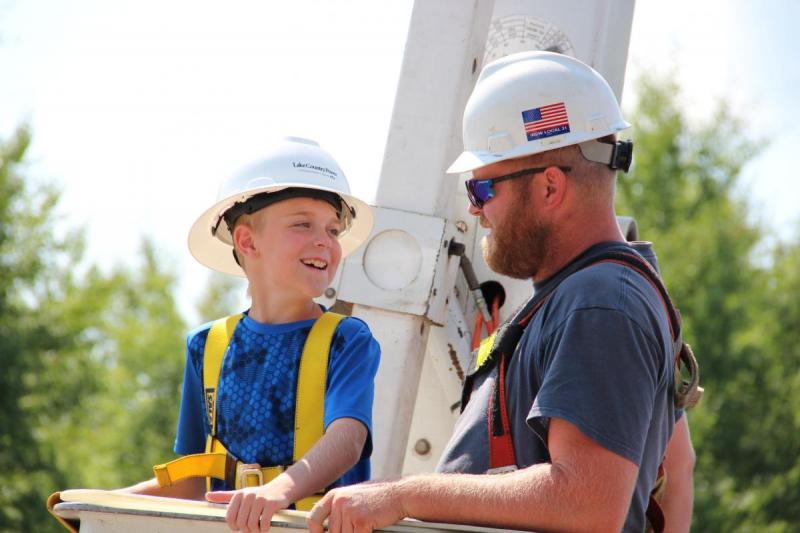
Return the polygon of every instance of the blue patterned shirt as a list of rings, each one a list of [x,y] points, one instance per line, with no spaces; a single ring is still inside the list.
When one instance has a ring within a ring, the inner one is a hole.
[[[314,320],[308,320],[276,325],[257,322],[245,314],[234,330],[221,370],[217,397],[217,436],[231,453],[242,461],[266,466],[291,464],[294,440],[295,399],[299,364],[305,342]],[[324,424],[325,429],[336,419],[346,417],[361,421],[369,431],[360,461],[331,486],[347,485],[370,479],[369,457],[372,449],[371,434],[371,417],[375,378],[381,349],[365,323],[357,318],[347,317],[338,325],[331,342],[325,397]],[[175,452],[182,455],[204,452],[209,427],[204,406],[203,377],[203,357],[207,336],[212,323],[206,323],[187,335],[187,357]],[[214,490],[223,490],[223,483],[214,483]]]

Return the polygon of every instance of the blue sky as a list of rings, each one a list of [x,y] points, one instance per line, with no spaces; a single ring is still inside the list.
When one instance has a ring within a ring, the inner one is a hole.
[[[61,209],[64,227],[86,227],[90,258],[104,266],[137,261],[140,236],[151,235],[167,264],[179,273],[182,308],[189,315],[193,296],[200,292],[207,272],[189,257],[185,237],[192,222],[214,199],[219,180],[275,138],[288,134],[314,137],[341,161],[355,193],[369,201],[374,198],[411,6],[409,0],[388,2],[358,1],[211,2],[200,1],[0,0],[0,138],[6,138],[22,120],[31,123],[34,137],[28,172],[36,182],[57,183],[63,191]],[[794,96],[800,83],[800,44],[795,26],[800,17],[800,3],[789,0],[722,0],[657,2],[640,0],[635,9],[628,68],[628,83],[641,71],[676,72],[683,90],[682,100],[689,114],[702,122],[721,99],[727,100],[753,137],[770,142],[744,171],[742,193],[750,199],[756,217],[782,237],[796,234],[800,185],[791,157],[800,145],[800,109]],[[350,89],[355,82],[370,88],[356,97]],[[633,96],[631,85],[626,85],[622,103]]]
[[[742,119],[747,134],[761,141],[761,152],[743,170],[742,193],[753,206],[752,214],[765,225],[771,234],[784,239],[798,235],[800,184],[792,157],[800,145],[800,107],[796,102],[797,88],[800,84],[800,42],[794,22],[800,17],[800,2],[789,0],[768,0],[763,2],[708,0],[699,3],[681,0],[677,2],[638,2],[634,19],[627,82],[632,80],[636,72],[655,69],[665,71],[674,66],[683,92],[682,99],[689,114],[699,121],[707,120],[714,107],[723,99],[729,103],[734,114]]]

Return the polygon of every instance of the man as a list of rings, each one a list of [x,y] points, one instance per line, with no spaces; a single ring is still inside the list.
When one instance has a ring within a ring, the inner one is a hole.
[[[506,358],[488,346],[478,354],[478,370],[469,381],[466,406],[438,466],[439,473],[353,486],[328,493],[313,509],[308,524],[316,532],[328,516],[330,531],[366,531],[407,518],[534,530],[641,531],[647,526],[646,510],[662,459],[669,479],[662,502],[668,530],[687,530],[691,516],[693,454],[685,416],[673,406],[674,342],[667,302],[643,271],[617,261],[593,262],[612,253],[656,262],[651,249],[627,245],[614,214],[615,170],[628,168],[632,144],[616,141],[615,133],[629,126],[623,119],[613,92],[597,72],[571,57],[545,52],[527,52],[508,56],[485,66],[465,109],[463,131],[465,150],[448,172],[469,172],[470,211],[490,233],[483,243],[484,256],[492,270],[514,277],[533,279],[535,290],[533,299],[512,322],[522,334]]]

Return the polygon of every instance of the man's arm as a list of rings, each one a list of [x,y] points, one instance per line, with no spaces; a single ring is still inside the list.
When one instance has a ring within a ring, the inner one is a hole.
[[[208,501],[216,503],[230,502],[225,519],[232,530],[253,531],[267,531],[272,515],[297,500],[321,490],[340,477],[359,460],[367,437],[367,428],[360,421],[350,418],[340,418],[331,423],[322,438],[310,449],[306,455],[269,483],[265,485],[232,491],[209,492],[206,496]]]
[[[580,432],[573,424],[553,417],[550,423],[548,442],[552,462],[532,466],[510,474],[491,475],[432,474],[408,477],[395,482],[380,482],[346,487],[329,492],[312,510],[308,526],[313,533],[322,533],[324,519],[329,517],[329,532],[336,533],[343,531],[365,531],[391,524],[405,517],[444,522],[527,529],[587,531],[620,531],[624,524],[639,468],[628,460],[605,449]]]
[[[695,463],[695,453],[691,441],[686,413],[676,423],[673,434],[668,444],[664,464],[666,475],[666,485],[663,499],[661,503],[665,516],[666,532],[686,532],[690,529],[693,505],[693,475]]]

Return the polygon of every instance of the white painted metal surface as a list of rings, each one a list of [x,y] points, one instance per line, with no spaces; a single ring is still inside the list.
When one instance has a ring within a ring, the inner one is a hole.
[[[417,1],[413,10],[377,195],[379,225],[389,220],[396,224],[393,232],[373,233],[362,254],[349,258],[344,264],[339,293],[341,300],[355,303],[352,314],[366,319],[382,348],[382,362],[377,376],[374,413],[372,469],[374,478],[398,475],[401,471],[431,323],[443,323],[446,312],[445,300],[454,282],[447,274],[455,272],[446,253],[447,235],[457,233],[453,225],[447,224],[457,180],[444,174],[444,170],[461,150],[460,132],[461,112],[477,75],[493,2],[484,0]],[[408,280],[414,270],[418,276],[403,289],[392,288],[378,272],[379,267],[370,264],[370,248],[373,244],[384,250],[394,245],[405,250],[412,250],[409,258],[393,255],[412,264],[394,267]]]
[[[55,504],[54,510],[60,517],[79,523],[80,533],[114,533],[147,532],[172,533],[218,533],[230,531],[225,521],[226,506],[195,501],[116,493],[108,491],[81,489],[62,492],[63,503]],[[480,531],[497,532],[502,530],[459,525],[424,522],[413,520],[403,520],[397,524],[377,530],[398,533],[476,532]],[[274,515],[270,530],[277,533],[294,533],[300,530],[306,530],[307,513],[298,511],[282,511]]]
[[[414,413],[402,470],[403,475],[433,471],[440,456],[452,433],[453,428],[460,412],[460,403],[463,380],[469,364],[471,331],[464,318],[455,289],[450,294],[447,308],[448,314],[445,326],[432,326],[428,341],[418,393],[414,407]]]
[[[349,302],[419,316],[426,316],[435,286],[435,277],[440,257],[444,253],[443,261],[447,262],[447,251],[442,247],[447,238],[444,218],[393,209],[374,207],[375,225],[367,244],[355,252],[343,265],[340,286],[340,297]],[[438,317],[441,323],[445,317]]]

